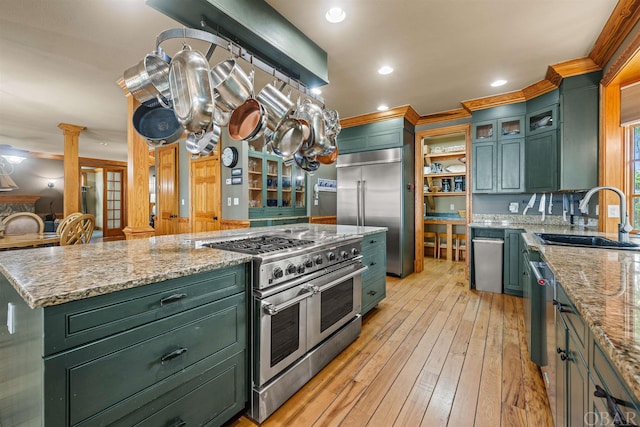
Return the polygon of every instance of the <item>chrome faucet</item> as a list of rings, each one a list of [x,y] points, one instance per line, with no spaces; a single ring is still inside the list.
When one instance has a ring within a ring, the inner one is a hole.
[[[587,192],[579,204],[579,210],[583,213],[588,213],[588,209],[587,205],[592,195],[601,190],[611,190],[618,194],[620,201],[620,222],[618,225],[618,240],[621,242],[629,242],[629,232],[634,229],[629,222],[629,220],[626,208],[626,198],[623,192],[617,188],[609,186],[600,186],[593,188]]]

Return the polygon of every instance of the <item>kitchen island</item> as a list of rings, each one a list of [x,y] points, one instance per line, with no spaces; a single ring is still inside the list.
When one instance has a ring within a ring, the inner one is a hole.
[[[267,231],[282,230],[282,226],[165,236],[146,239],[4,252],[0,264],[0,296],[2,323],[8,325],[0,332],[0,355],[4,361],[0,370],[0,425],[134,425],[164,425],[167,421],[201,424],[204,420],[218,426],[243,409],[247,398],[248,291],[251,255],[198,247],[198,240],[233,239]],[[364,235],[380,233],[384,228],[304,224],[297,227],[318,235]],[[176,418],[171,415],[173,411],[187,413],[192,419]]]
[[[590,381],[598,384],[601,379],[595,373],[594,364],[601,349],[632,396],[626,397],[640,403],[640,251],[615,250],[552,245],[544,245],[533,233],[549,233],[583,235],[597,235],[617,241],[617,236],[598,232],[593,229],[575,226],[532,224],[521,224],[500,221],[471,223],[470,228],[519,229],[524,230],[523,238],[529,250],[537,251],[553,272],[556,280],[564,291],[588,328],[583,357],[591,370],[589,374]],[[593,399],[594,387],[589,387],[588,396]],[[640,238],[631,237],[631,243],[640,243]],[[629,419],[637,425],[640,420]],[[596,411],[595,407],[590,407],[589,411]]]

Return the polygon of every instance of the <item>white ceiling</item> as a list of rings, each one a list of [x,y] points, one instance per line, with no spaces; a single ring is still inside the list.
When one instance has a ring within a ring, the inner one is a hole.
[[[268,0],[269,3],[328,53],[330,84],[322,89],[327,106],[338,110],[342,118],[374,112],[381,102],[391,107],[410,105],[421,115],[459,108],[462,101],[521,89],[544,78],[548,65],[587,56],[616,4],[612,0],[344,0]],[[0,143],[39,152],[63,153],[63,134],[57,126],[61,122],[87,127],[80,135],[80,157],[127,160],[126,138],[127,114],[124,93],[116,82],[125,70],[134,65],[154,49],[156,36],[166,29],[180,27],[177,23],[144,4],[144,0],[0,0]],[[324,13],[335,4],[346,9],[347,19],[341,24],[330,24],[324,20]],[[397,70],[389,76],[378,75],[376,71],[382,64],[389,64]],[[498,78],[509,80],[504,87],[491,88],[488,83]],[[214,65],[221,54],[216,53],[210,62]],[[172,47],[163,46],[171,56]]]

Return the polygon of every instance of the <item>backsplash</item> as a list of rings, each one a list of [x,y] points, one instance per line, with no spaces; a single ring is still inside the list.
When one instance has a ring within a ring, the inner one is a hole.
[[[563,221],[563,217],[560,215],[546,215],[543,223],[541,214],[535,215],[509,214],[472,214],[472,223],[479,223],[488,222],[499,223],[506,222],[514,224],[536,225],[540,224],[557,225],[571,225],[569,221],[569,217],[567,214],[567,222]],[[574,225],[578,226],[591,227],[597,228],[598,224],[598,219],[581,216],[574,216]]]

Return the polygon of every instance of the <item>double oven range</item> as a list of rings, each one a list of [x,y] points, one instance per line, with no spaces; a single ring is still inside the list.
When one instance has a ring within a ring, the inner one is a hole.
[[[361,327],[361,307],[362,273],[366,268],[360,261],[361,236],[327,234],[302,227],[258,233],[236,239],[202,241],[201,246],[252,254],[251,346],[250,350],[252,386],[248,416],[261,423],[345,348],[359,336]]]

